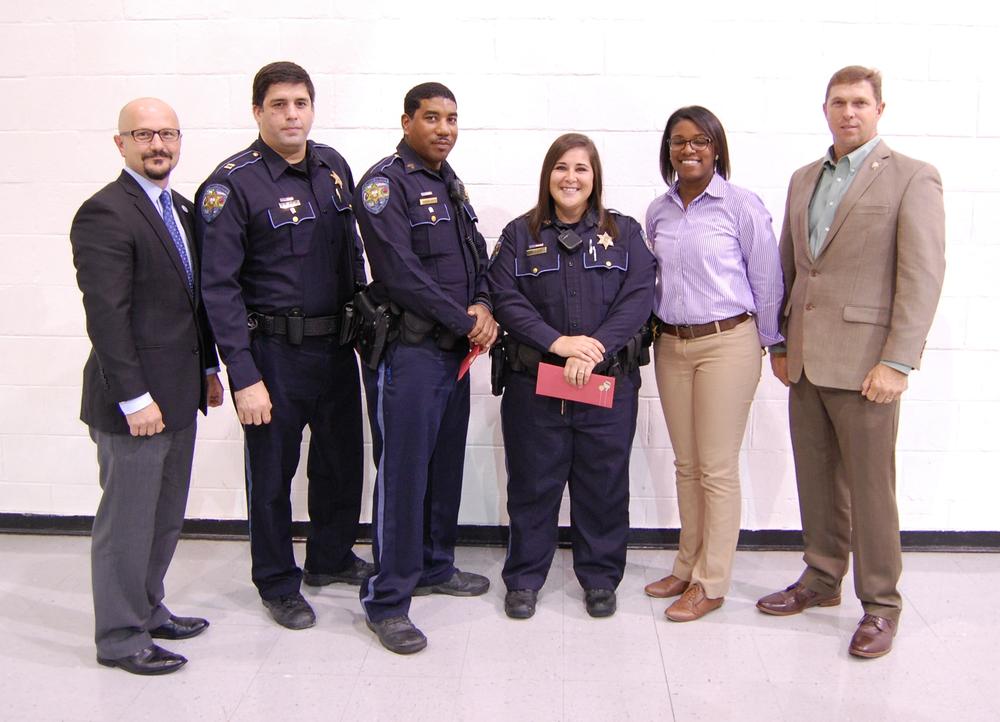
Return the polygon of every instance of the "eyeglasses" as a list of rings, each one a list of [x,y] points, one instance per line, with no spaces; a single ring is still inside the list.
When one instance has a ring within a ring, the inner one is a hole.
[[[692,139],[686,139],[678,136],[670,137],[669,143],[672,150],[679,151],[683,150],[689,144],[693,150],[698,151],[706,150],[713,142],[710,138],[703,136],[696,137]]]
[[[154,130],[142,128],[126,132],[138,143],[147,144],[152,142],[154,136],[159,135],[162,142],[167,143],[178,141],[182,135],[180,130],[175,128],[163,128],[159,130]]]

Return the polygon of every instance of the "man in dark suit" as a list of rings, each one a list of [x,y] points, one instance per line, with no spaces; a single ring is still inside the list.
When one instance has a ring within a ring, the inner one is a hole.
[[[780,246],[785,285],[784,326],[788,352],[772,354],[773,374],[789,388],[789,415],[807,567],[794,584],[757,601],[761,612],[782,616],[840,603],[840,584],[853,550],[855,591],[865,612],[849,646],[850,655],[871,658],[890,652],[902,605],[897,586],[902,567],[896,498],[894,454],[900,402],[910,371],[917,368],[941,291],[945,266],[943,197],[940,177],[933,166],[893,151],[878,137],[877,124],[884,107],[879,71],[851,65],[836,72],[829,81],[823,107],[834,142],[826,156],[796,171],[790,182]]]
[[[181,138],[177,116],[167,104],[152,97],[132,101],[121,110],[115,142],[127,166],[119,177],[82,204],[73,221],[70,236],[92,349],[84,370],[81,416],[97,446],[102,497],[95,517],[92,536],[92,574],[98,663],[137,674],[162,674],[178,670],[187,660],[156,645],[152,640],[193,638],[208,626],[206,619],[175,617],[163,603],[164,579],[183,523],[195,440],[197,410],[222,404],[222,388],[216,373],[218,362],[200,300],[191,203],[168,188],[169,175],[179,159]]]

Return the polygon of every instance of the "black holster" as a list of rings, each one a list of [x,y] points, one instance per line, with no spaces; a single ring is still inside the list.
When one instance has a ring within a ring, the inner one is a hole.
[[[357,346],[360,358],[363,364],[372,370],[376,370],[385,352],[387,345],[399,335],[399,315],[393,312],[389,301],[377,303],[369,287],[356,293],[353,302],[353,315],[356,319],[357,331]]]

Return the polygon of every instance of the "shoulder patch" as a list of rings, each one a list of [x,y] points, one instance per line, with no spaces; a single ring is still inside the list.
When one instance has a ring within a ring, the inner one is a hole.
[[[230,193],[230,187],[220,184],[211,184],[205,190],[201,198],[200,209],[201,215],[206,223],[211,223],[221,212],[225,204]]]
[[[390,189],[388,179],[382,176],[377,176],[370,179],[365,185],[362,192],[364,206],[371,214],[376,215],[380,213],[387,205],[390,195]]]

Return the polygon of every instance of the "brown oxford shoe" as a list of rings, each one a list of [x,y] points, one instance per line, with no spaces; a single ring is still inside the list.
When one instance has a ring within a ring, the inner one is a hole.
[[[671,574],[655,582],[649,584],[645,586],[644,591],[648,596],[656,598],[667,598],[677,596],[686,591],[689,586],[690,582],[681,579]]]
[[[796,583],[783,590],[767,595],[758,600],[756,605],[759,610],[764,613],[777,616],[786,616],[800,613],[813,606],[827,607],[839,605],[841,601],[840,592],[824,595],[807,588],[797,581]]]
[[[667,618],[675,622],[686,622],[696,620],[721,607],[724,601],[724,597],[714,598],[708,598],[700,584],[696,583],[689,586],[679,599],[672,603],[665,612]]]
[[[893,641],[896,631],[896,623],[889,619],[869,614],[865,614],[853,636],[849,648],[849,653],[854,656],[866,658],[875,658],[883,656],[891,651]]]

